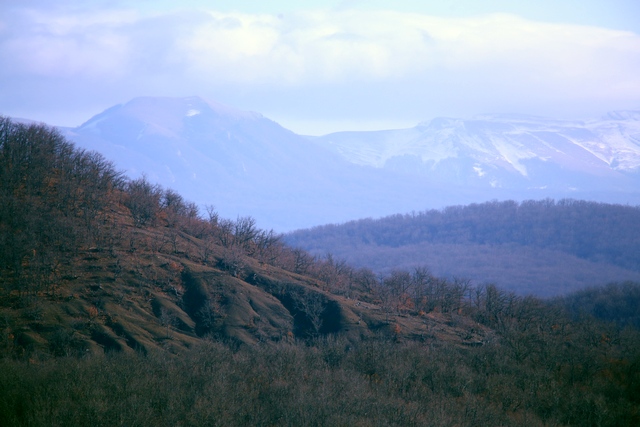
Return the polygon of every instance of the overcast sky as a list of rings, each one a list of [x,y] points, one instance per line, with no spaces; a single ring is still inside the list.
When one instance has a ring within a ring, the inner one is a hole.
[[[438,116],[465,117],[488,113],[521,113],[563,118],[596,118],[610,110],[640,109],[640,0],[473,0],[427,1],[423,0],[365,1],[256,1],[60,0],[0,0],[0,114],[38,120],[57,125],[76,126],[109,107],[138,96],[199,96],[246,110],[257,111],[300,134],[322,134],[334,131],[409,127]]]

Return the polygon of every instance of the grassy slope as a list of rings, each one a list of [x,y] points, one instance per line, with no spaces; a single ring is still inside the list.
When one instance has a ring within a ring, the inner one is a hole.
[[[205,262],[197,256],[205,242],[185,233],[178,233],[175,250],[166,245],[158,250],[157,242],[167,241],[176,230],[165,226],[135,228],[120,208],[116,223],[120,223],[127,238],[114,246],[111,250],[81,249],[70,262],[74,273],[63,278],[49,289],[27,294],[16,291],[3,292],[0,302],[0,315],[5,320],[1,345],[17,353],[48,352],[59,354],[85,352],[100,353],[104,350],[127,351],[146,351],[161,348],[174,352],[191,347],[206,334],[237,342],[252,343],[309,337],[309,328],[302,313],[294,306],[289,295],[299,290],[320,295],[322,300],[325,332],[336,332],[355,339],[382,331],[392,332],[392,328],[399,324],[403,336],[423,336],[427,333],[456,342],[481,340],[487,330],[476,325],[478,333],[468,334],[463,330],[469,325],[453,327],[447,325],[447,316],[436,313],[429,314],[430,329],[426,327],[427,317],[389,314],[374,303],[359,301],[323,291],[319,280],[286,271],[247,257],[243,257],[243,267],[237,277],[219,266],[227,248],[215,245],[210,262]],[[207,301],[211,307],[211,314],[205,320],[200,312]]]

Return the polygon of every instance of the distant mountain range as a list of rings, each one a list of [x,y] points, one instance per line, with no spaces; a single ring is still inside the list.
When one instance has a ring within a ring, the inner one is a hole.
[[[368,132],[341,132],[320,137],[318,141],[353,163],[392,170],[443,183],[479,187],[530,189],[552,189],[570,191],[590,191],[596,189],[608,191],[636,191],[640,172],[640,111],[611,113],[603,119],[584,122],[555,120],[524,116],[481,116],[467,120],[447,118],[438,118],[409,129]]]
[[[77,128],[63,130],[65,135],[81,147],[101,152],[134,178],[144,174],[152,181],[174,189],[190,200],[202,205],[211,203],[226,217],[251,215],[258,219],[261,226],[282,230],[362,216],[371,211],[380,213],[382,202],[376,205],[377,191],[386,194],[384,188],[393,182],[371,168],[356,166],[302,136],[297,135],[257,113],[245,112],[195,98],[135,98],[126,104],[110,108]]]
[[[640,112],[619,112],[597,121],[575,122],[526,117],[484,116],[469,120],[436,119],[409,129],[368,132],[341,132],[319,137],[297,135],[258,113],[242,111],[196,97],[180,98],[142,97],[108,109],[75,128],[60,128],[64,135],[80,147],[98,151],[133,178],[145,174],[152,181],[172,189],[200,205],[213,204],[224,217],[254,216],[261,227],[283,231],[362,218],[498,199],[578,198],[601,201],[640,204]]]

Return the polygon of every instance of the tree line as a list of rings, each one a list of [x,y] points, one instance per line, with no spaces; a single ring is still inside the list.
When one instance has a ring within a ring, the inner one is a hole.
[[[321,248],[326,251],[340,252],[336,249],[360,244],[374,246],[398,247],[422,243],[469,244],[491,245],[514,244],[562,251],[589,260],[604,261],[636,271],[640,270],[640,259],[637,255],[640,251],[640,206],[619,205],[569,199],[555,200],[540,200],[491,202],[461,206],[453,206],[442,209],[393,215],[378,219],[369,218],[340,224],[332,224],[291,232],[284,237],[289,244],[313,251]]]
[[[79,247],[99,244],[107,237],[105,231],[110,219],[108,208],[116,191],[122,190],[125,182],[123,175],[98,153],[77,149],[55,130],[42,125],[24,125],[0,116],[0,278],[11,281],[20,291],[35,291],[47,287],[59,279],[70,256],[75,255]]]
[[[204,212],[174,191],[149,182],[144,176],[137,179],[127,178],[99,154],[78,149],[55,130],[42,125],[25,125],[0,118],[0,276],[10,289],[34,296],[73,274],[73,259],[80,249],[111,251],[125,240],[131,252],[141,249],[182,255],[223,269],[235,276],[244,276],[249,258],[299,274],[315,278],[324,291],[377,303],[389,313],[454,312],[480,304],[490,293],[487,286],[472,286],[467,280],[436,277],[424,266],[379,275],[367,268],[354,268],[345,261],[330,254],[315,256],[293,244],[306,233],[318,239],[346,235],[353,239],[384,245],[396,245],[426,240],[502,242],[516,240],[544,245],[561,244],[570,246],[592,238],[594,244],[579,244],[582,251],[602,251],[605,244],[603,235],[608,232],[609,245],[625,253],[619,256],[627,263],[637,263],[636,251],[626,248],[640,246],[640,227],[631,227],[638,222],[639,208],[566,200],[561,201],[495,202],[370,220],[354,221],[341,226],[331,225],[293,233],[284,237],[271,230],[259,229],[253,217],[221,218],[213,206],[207,206]],[[167,231],[150,237],[141,231],[146,227],[162,227]],[[564,243],[562,236],[573,235]]]

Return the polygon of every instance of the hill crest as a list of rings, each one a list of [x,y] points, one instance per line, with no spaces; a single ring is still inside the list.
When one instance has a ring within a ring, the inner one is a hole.
[[[407,295],[372,292],[374,282],[367,271],[357,271],[333,259],[319,259],[283,244],[278,234],[257,228],[254,218],[224,219],[211,207],[205,217],[198,213],[198,207],[173,191],[141,179],[127,179],[99,154],[77,149],[54,130],[38,125],[21,125],[0,118],[0,311],[5,323],[0,339],[0,349],[24,357],[32,353],[62,355],[109,351],[146,352],[161,349],[176,353],[210,337],[239,344],[303,340],[335,333],[351,339],[383,335],[400,339],[443,339],[461,345],[479,342],[491,335],[490,329],[462,316],[452,325],[451,319],[464,296],[421,312],[403,300]]]

